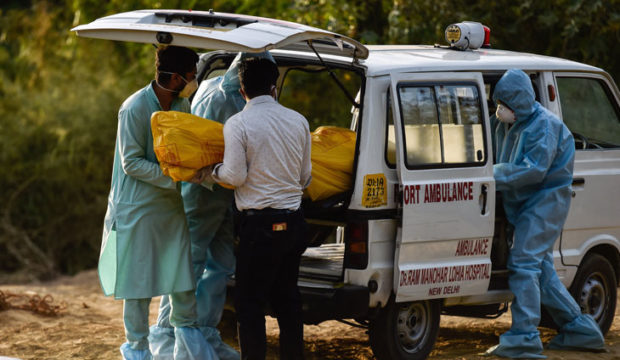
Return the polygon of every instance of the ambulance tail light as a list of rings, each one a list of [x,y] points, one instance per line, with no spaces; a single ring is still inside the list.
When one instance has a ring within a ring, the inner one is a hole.
[[[368,259],[368,221],[348,223],[345,229],[344,240],[345,244],[344,267],[354,269],[364,269],[367,267]]]
[[[555,102],[556,96],[555,89],[553,85],[549,84],[548,87],[548,91],[549,101],[553,102],[554,100]]]

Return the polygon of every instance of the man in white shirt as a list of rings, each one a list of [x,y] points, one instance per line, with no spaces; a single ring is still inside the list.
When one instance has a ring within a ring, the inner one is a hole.
[[[265,359],[266,341],[264,317],[265,306],[269,304],[275,312],[280,328],[280,359],[303,359],[303,331],[301,297],[297,286],[300,258],[306,247],[305,222],[300,208],[302,193],[311,181],[311,139],[307,120],[300,114],[279,104],[276,100],[276,84],[279,74],[277,66],[268,59],[250,59],[242,63],[239,72],[241,91],[247,102],[243,110],[229,119],[224,126],[225,150],[223,163],[216,165],[211,174],[214,180],[235,186],[234,196],[238,212],[237,231],[240,240],[237,255],[235,301],[238,323],[238,332],[242,359]]]

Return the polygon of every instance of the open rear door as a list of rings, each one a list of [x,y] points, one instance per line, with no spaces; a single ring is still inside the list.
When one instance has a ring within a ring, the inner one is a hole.
[[[397,167],[401,186],[402,220],[398,230],[395,260],[394,288],[398,302],[486,293],[491,273],[491,250],[494,226],[495,192],[488,113],[482,76],[478,73],[399,73],[391,75],[391,99],[396,131]]]
[[[368,57],[368,49],[354,39],[317,28],[291,22],[251,16],[201,11],[163,10],[138,10],[104,17],[87,24],[80,25],[72,29],[78,36],[112,40],[183,46],[206,49],[251,52],[261,52],[277,48],[301,51],[313,51],[306,43],[310,41],[318,52],[364,59]]]

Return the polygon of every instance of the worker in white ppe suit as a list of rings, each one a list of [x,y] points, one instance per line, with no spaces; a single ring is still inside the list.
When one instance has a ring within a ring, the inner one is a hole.
[[[179,186],[162,173],[153,149],[153,139],[151,131],[151,116],[153,112],[163,110],[190,111],[187,98],[196,88],[195,80],[197,53],[184,47],[169,46],[157,49],[156,79],[127,99],[120,108],[111,188],[105,220],[102,246],[98,270],[104,293],[124,300],[124,322],[127,341],[121,347],[122,358],[130,360],[151,359],[148,340],[149,329],[148,322],[149,306],[152,296],[169,295],[173,309],[169,316],[176,338],[174,345],[174,359],[216,359],[213,349],[204,339],[197,326],[197,320],[194,278],[191,266],[190,241]]]
[[[511,358],[547,358],[542,354],[543,346],[537,329],[540,319],[540,309],[543,304],[559,328],[559,333],[547,346],[551,349],[584,350],[595,351],[604,349],[604,339],[598,325],[590,315],[582,314],[578,305],[558,278],[553,265],[553,246],[560,235],[570,207],[575,144],[569,129],[552,113],[535,101],[535,95],[530,78],[522,70],[512,69],[506,72],[497,84],[492,97],[498,105],[497,114],[491,119],[495,125],[494,142],[496,159],[494,174],[497,190],[501,192],[507,219],[514,227],[514,237],[508,260],[509,286],[515,297],[511,305],[512,323],[510,330],[500,336],[499,344],[488,350],[488,354]]]
[[[235,272],[235,256],[233,250],[233,191],[214,184],[211,190],[194,183],[182,183],[183,202],[191,237],[193,269],[197,284],[196,292],[199,327],[207,341],[212,345],[221,360],[235,360],[240,358],[239,352],[221,340],[217,326],[221,320],[226,296],[226,281]],[[191,108],[193,114],[207,119],[225,123],[228,118],[242,110],[246,103],[239,91],[238,67],[244,59],[254,57],[273,58],[267,53],[239,53],[232,62],[225,74],[202,82],[193,99]],[[170,359],[174,342],[174,334],[168,320],[170,309],[168,298],[163,297],[160,306],[160,311],[157,325],[152,327],[150,339],[151,347],[155,359]]]

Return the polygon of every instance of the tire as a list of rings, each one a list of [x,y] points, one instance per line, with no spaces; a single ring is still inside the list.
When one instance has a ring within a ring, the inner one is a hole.
[[[582,312],[592,315],[597,322],[603,334],[607,333],[614,319],[617,296],[617,282],[614,270],[610,262],[604,256],[594,253],[587,256],[580,266],[578,271],[569,290],[571,294],[575,299],[580,307]]]
[[[432,350],[438,334],[441,308],[439,300],[432,300],[403,303],[395,303],[393,295],[385,308],[381,309],[369,323],[369,335],[370,345],[377,360],[424,360]]]

